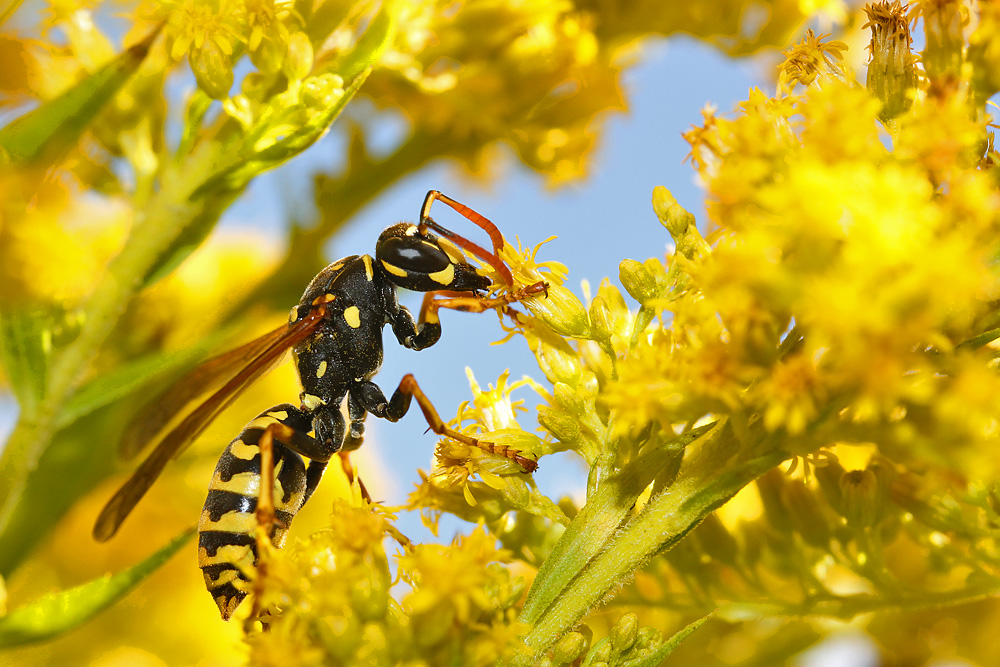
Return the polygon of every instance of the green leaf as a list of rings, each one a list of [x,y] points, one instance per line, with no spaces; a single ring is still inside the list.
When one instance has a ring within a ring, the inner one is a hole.
[[[89,620],[121,598],[140,582],[161,566],[196,532],[191,528],[144,561],[133,567],[113,575],[108,575],[76,587],[45,596],[31,603],[22,606],[0,619],[0,648],[7,648],[46,640],[62,634]]]
[[[119,467],[117,452],[124,415],[117,404],[82,417],[70,427],[58,432],[32,468],[24,476],[11,503],[7,519],[0,529],[0,576],[9,577],[50,533],[69,509]]]
[[[248,145],[200,186],[190,198],[207,198],[222,192],[240,192],[248,182],[261,173],[282,164],[307,148],[321,138],[355,95],[370,73],[369,69],[364,71],[351,81],[337,101],[322,113],[287,136],[262,150],[257,150]],[[246,144],[253,144],[252,139],[248,139]]]
[[[64,428],[83,416],[125,397],[134,394],[156,380],[176,371],[186,368],[218,346],[219,342],[233,333],[236,327],[232,326],[202,340],[198,344],[183,350],[152,354],[124,365],[105,375],[99,377],[84,386],[72,396],[57,418],[56,427],[60,429]]]
[[[74,145],[96,116],[138,69],[144,60],[152,43],[160,32],[158,27],[145,39],[128,49],[124,53],[59,96],[15,120],[0,130],[0,153],[5,153],[6,161],[17,164],[36,162],[42,160],[54,161]]]
[[[336,72],[346,80],[351,80],[365,73],[376,65],[393,44],[397,29],[397,19],[398,9],[396,0],[389,0],[383,4],[380,11],[373,19],[368,29],[358,42],[355,48],[342,59],[335,62],[334,67],[328,70]]]
[[[673,651],[680,643],[701,626],[710,618],[714,615],[714,611],[691,623],[676,633],[669,639],[649,654],[638,659],[628,661],[621,663],[621,667],[658,667]]]
[[[52,316],[40,309],[32,309],[16,312],[10,310],[0,313],[0,360],[5,370],[13,392],[20,406],[23,416],[31,416],[35,413],[44,394],[48,363],[51,347]]]
[[[685,536],[710,513],[726,502],[743,487],[787,458],[788,454],[777,450],[769,451],[749,460],[725,465],[726,445],[732,441],[724,437],[699,450],[697,455],[671,486],[650,501],[642,511],[617,530],[606,542],[600,552],[588,561],[574,578],[562,589],[558,604],[552,604],[544,610],[525,639],[525,644],[538,652],[543,651],[577,622],[589,610],[652,556],[670,547]],[[511,661],[516,665],[526,665],[522,655]]]
[[[543,563],[531,586],[520,617],[521,622],[535,623],[545,610],[557,601],[567,585],[603,547],[606,542],[618,529],[633,507],[635,500],[657,474],[675,458],[682,455],[685,447],[719,425],[712,423],[692,430],[675,438],[634,461],[600,485],[571,523],[551,554]]]

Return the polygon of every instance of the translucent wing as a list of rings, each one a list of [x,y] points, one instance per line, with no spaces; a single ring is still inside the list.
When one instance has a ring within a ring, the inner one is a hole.
[[[232,371],[232,377],[217,391],[168,433],[106,505],[97,519],[93,531],[94,539],[102,542],[111,538],[134,507],[158,477],[169,460],[182,451],[227,407],[248,387],[278,363],[287,350],[302,342],[314,333],[325,315],[325,305],[321,304],[313,308],[308,316],[291,325],[280,328],[242,347],[208,361],[187,376],[204,379],[220,378],[224,371]],[[167,392],[167,398],[186,403],[191,399],[186,391]]]
[[[133,458],[157,435],[163,430],[172,419],[183,411],[186,406],[222,380],[234,377],[265,351],[290,328],[284,325],[242,346],[219,355],[200,364],[143,407],[131,420],[120,442],[120,455],[126,460]]]

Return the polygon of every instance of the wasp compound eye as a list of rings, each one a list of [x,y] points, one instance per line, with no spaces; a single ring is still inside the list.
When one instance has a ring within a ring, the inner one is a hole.
[[[450,262],[449,258],[446,253],[430,240],[417,236],[398,236],[384,239],[379,245],[377,254],[379,259],[393,266],[408,272],[426,274],[436,273],[446,268]]]
[[[471,291],[489,289],[491,281],[465,262],[460,250],[448,240],[421,233],[416,225],[402,223],[386,229],[380,237],[376,249],[376,258],[390,281],[397,286],[412,290],[425,292],[438,290]]]

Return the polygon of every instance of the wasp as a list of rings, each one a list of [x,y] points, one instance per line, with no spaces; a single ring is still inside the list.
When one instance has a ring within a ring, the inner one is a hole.
[[[394,422],[404,417],[415,397],[432,431],[512,459],[527,473],[536,470],[537,461],[517,451],[478,440],[447,427],[410,373],[405,375],[389,400],[373,379],[383,361],[382,329],[387,323],[402,346],[418,351],[434,345],[441,337],[440,307],[478,313],[546,292],[544,281],[516,289],[509,269],[498,257],[504,238],[490,220],[434,189],[424,199],[418,224],[400,223],[386,228],[378,239],[374,255],[348,256],[325,267],[309,284],[286,324],[239,348],[204,362],[140,412],[124,435],[123,450],[138,451],[151,434],[160,432],[179,410],[203,393],[205,387],[225,383],[171,430],[103,508],[92,532],[97,541],[109,540],[171,459],[186,448],[237,396],[279,362],[290,348],[302,387],[298,406],[286,402],[263,411],[228,445],[216,466],[199,523],[199,562],[207,587],[226,621],[249,592],[260,549],[258,527],[263,527],[273,546],[282,547],[291,521],[312,495],[333,455],[350,452],[362,444],[367,413]],[[493,253],[436,223],[429,215],[434,200],[443,202],[490,234]],[[468,263],[465,252],[478,257],[493,268],[506,284],[506,293],[488,298],[492,280]],[[398,301],[397,287],[426,293],[417,321]]]

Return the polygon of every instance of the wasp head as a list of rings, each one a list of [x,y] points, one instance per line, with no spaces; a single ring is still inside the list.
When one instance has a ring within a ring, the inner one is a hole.
[[[398,286],[410,290],[426,292],[438,290],[465,291],[487,290],[492,284],[489,278],[479,274],[467,261],[461,249],[448,239],[423,231],[415,224],[401,223],[388,228],[380,235],[376,248],[376,259],[391,281]]]

